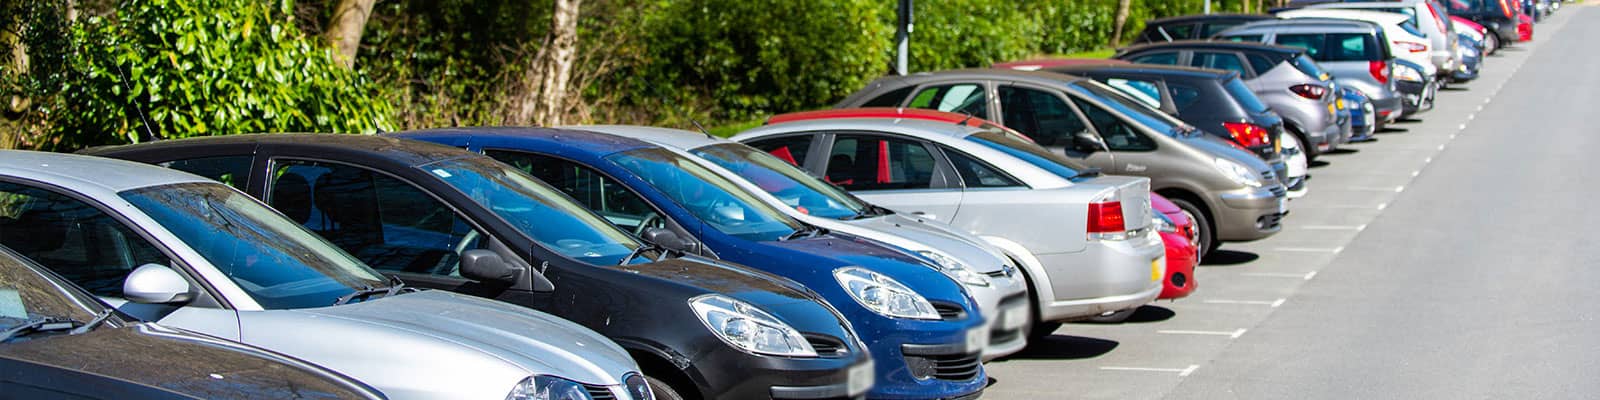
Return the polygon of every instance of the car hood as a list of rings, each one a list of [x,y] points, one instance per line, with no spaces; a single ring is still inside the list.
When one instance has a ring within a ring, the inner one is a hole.
[[[687,256],[648,263],[614,267],[623,271],[662,279],[716,293],[724,294],[752,304],[769,308],[796,303],[814,302],[819,303],[824,302],[817,294],[791,279],[740,265],[696,256]]]
[[[919,257],[889,245],[852,235],[835,232],[815,237],[783,241],[768,241],[761,244],[793,251],[801,254],[774,256],[791,259],[791,264],[812,268],[804,273],[828,281],[833,281],[832,270],[849,265],[859,266],[888,276],[902,283],[930,300],[938,300],[959,304],[970,311],[975,309],[961,286],[956,282]],[[796,259],[803,255],[813,255],[808,259]]]
[[[313,316],[330,317],[424,335],[496,357],[527,370],[531,374],[550,374],[585,383],[608,385],[620,384],[622,374],[637,370],[637,366],[624,350],[604,337],[584,327],[542,312],[501,302],[436,290],[423,291],[387,297],[361,303],[292,311]]]
[[[1238,147],[1230,141],[1211,135],[1198,135],[1191,137],[1187,137],[1179,139],[1184,143],[1211,155],[1225,158],[1242,164],[1260,174],[1271,169],[1269,165],[1257,155]]]
[[[1002,254],[973,236],[961,233],[945,225],[894,213],[886,216],[846,221],[838,221],[840,225],[856,228],[845,232],[879,241],[908,250],[917,251],[937,249],[980,272],[985,273],[1002,271],[1005,258]]]

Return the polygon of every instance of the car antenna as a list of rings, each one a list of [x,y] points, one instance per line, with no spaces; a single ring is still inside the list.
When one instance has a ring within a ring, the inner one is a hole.
[[[156,134],[152,130],[143,110],[138,103],[138,102],[132,101],[128,102],[134,107],[148,136],[154,141],[159,141],[164,139],[164,138]],[[118,63],[116,66],[119,76],[122,78],[120,82],[125,90],[128,90],[128,93],[133,94],[132,88],[128,87],[127,77]]]
[[[687,117],[692,124],[709,139],[718,139],[713,135],[694,118],[692,117]]]
[[[974,118],[974,116],[970,113],[962,113],[966,116],[965,117],[964,119],[956,123],[958,125],[966,125],[970,120]]]

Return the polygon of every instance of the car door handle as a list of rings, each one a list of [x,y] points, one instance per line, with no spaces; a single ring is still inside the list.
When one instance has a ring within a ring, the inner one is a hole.
[[[937,220],[938,218],[936,215],[924,212],[925,211],[914,211],[910,213],[921,217],[929,219]]]
[[[1142,172],[1147,170],[1148,168],[1147,166],[1139,164],[1130,163],[1125,165],[1125,171],[1136,172]]]

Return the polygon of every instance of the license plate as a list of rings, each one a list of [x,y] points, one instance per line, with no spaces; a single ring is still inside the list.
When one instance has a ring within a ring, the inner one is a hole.
[[[968,352],[973,352],[980,351],[987,346],[988,338],[988,331],[986,326],[979,326],[968,330],[966,333],[966,348]]]
[[[1283,197],[1278,199],[1277,210],[1279,214],[1287,212],[1287,207],[1288,201],[1287,197]]]
[[[1151,261],[1151,281],[1160,281],[1163,275],[1163,271],[1164,257],[1161,257]]]
[[[1003,329],[1010,330],[1019,328],[1026,324],[1028,316],[1028,314],[1026,306],[1021,306],[1019,307],[1014,307],[1004,313],[1001,325]]]
[[[865,392],[874,385],[875,374],[873,362],[869,359],[867,362],[850,368],[848,372],[847,381],[847,395],[852,397]]]

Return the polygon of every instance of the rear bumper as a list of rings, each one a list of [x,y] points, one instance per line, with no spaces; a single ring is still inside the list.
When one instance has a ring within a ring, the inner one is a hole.
[[[1223,241],[1246,241],[1255,240],[1271,236],[1281,230],[1281,220],[1287,213],[1287,190],[1279,185],[1270,187],[1241,189],[1220,193],[1218,205],[1212,211],[1217,238]]]
[[[1073,253],[1063,253],[1037,256],[1051,276],[1051,283],[1055,298],[1048,301],[1041,299],[1039,321],[1070,321],[1096,316],[1107,312],[1124,310],[1140,306],[1154,300],[1162,289],[1160,271],[1152,272],[1152,264],[1165,256],[1165,246],[1156,231],[1148,230],[1144,235],[1120,241],[1090,241],[1084,251]]]
[[[1166,258],[1165,275],[1162,290],[1157,299],[1175,299],[1185,297],[1191,294],[1197,287],[1194,271],[1198,261],[1195,247],[1188,242],[1188,238],[1179,233],[1169,232],[1162,232],[1161,235],[1165,244]]]

